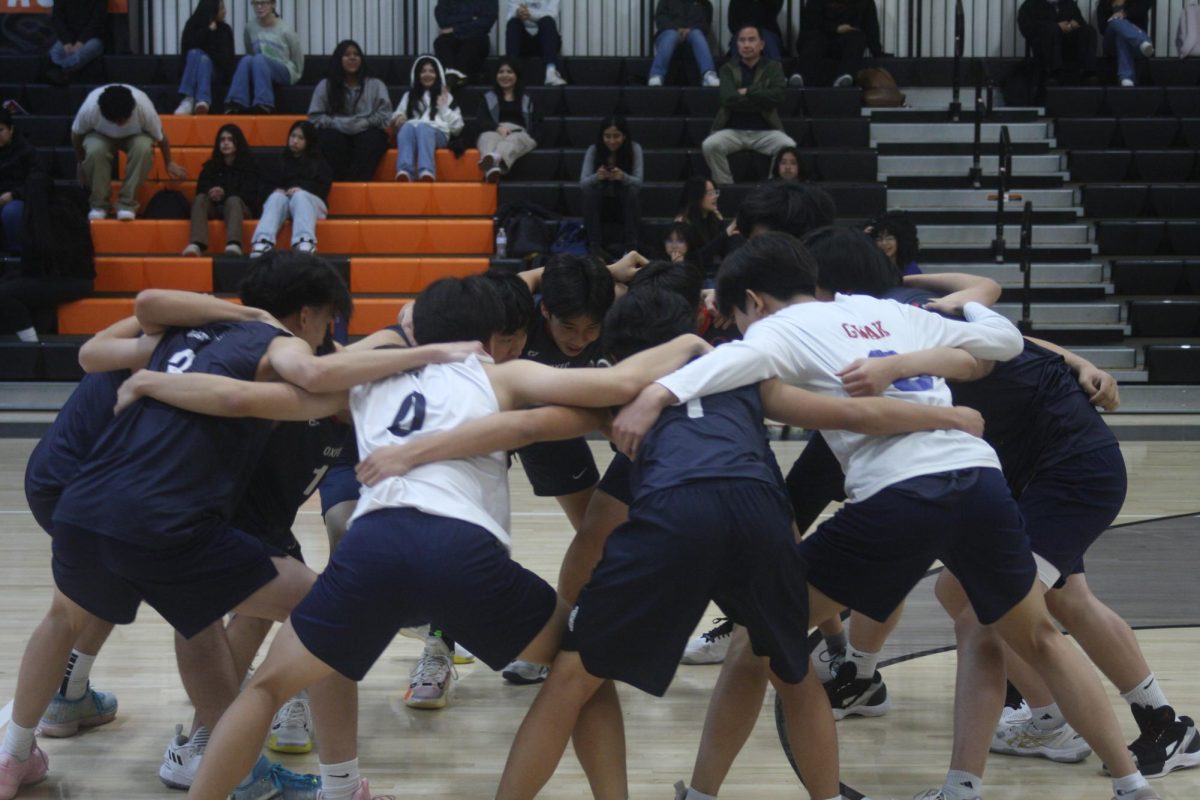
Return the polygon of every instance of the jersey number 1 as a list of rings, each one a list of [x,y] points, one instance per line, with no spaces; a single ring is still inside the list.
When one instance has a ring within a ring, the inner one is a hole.
[[[426,409],[426,398],[419,392],[412,392],[404,399],[394,420],[388,431],[396,437],[403,438],[421,429],[425,421]]]

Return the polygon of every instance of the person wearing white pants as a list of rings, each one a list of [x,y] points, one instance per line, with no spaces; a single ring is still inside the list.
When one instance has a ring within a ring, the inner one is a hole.
[[[291,126],[287,147],[282,155],[269,185],[274,189],[264,202],[262,215],[253,235],[251,258],[258,257],[274,248],[278,233],[284,222],[291,218],[293,222],[291,241],[293,249],[298,252],[314,253],[317,245],[316,223],[327,216],[326,200],[332,185],[332,170],[320,153],[315,125],[307,121],[298,121]]]

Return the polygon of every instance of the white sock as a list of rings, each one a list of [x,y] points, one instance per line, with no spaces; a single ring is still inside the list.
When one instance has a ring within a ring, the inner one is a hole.
[[[1048,731],[1056,729],[1062,726],[1066,721],[1057,704],[1053,703],[1043,707],[1031,708],[1032,718],[1033,725],[1038,729],[1044,731]]]
[[[1133,795],[1137,790],[1149,786],[1148,782],[1144,776],[1139,772],[1135,772],[1122,778],[1114,778],[1112,782],[1113,789],[1116,800],[1121,800],[1121,798]]]
[[[879,652],[868,652],[862,651],[851,645],[846,649],[846,660],[856,665],[857,670],[856,677],[859,679],[872,679],[875,675],[880,654]]]
[[[831,635],[823,636],[824,642],[827,649],[831,653],[840,653],[844,654],[848,646],[847,636],[844,630],[842,632]]]
[[[89,681],[90,672],[97,655],[89,655],[73,649],[66,666],[64,681],[59,691],[67,701],[79,700],[87,693]]]
[[[319,767],[322,784],[322,799],[327,800],[351,800],[361,781],[358,759],[356,758],[350,761],[332,764],[320,764]]]
[[[1120,695],[1132,706],[1144,706],[1153,709],[1169,705],[1168,700],[1152,672],[1148,677],[1144,679],[1133,689]]]
[[[557,71],[555,65],[547,65],[546,70],[546,75],[549,77],[555,76]]]
[[[982,778],[967,772],[958,770],[949,770],[942,792],[947,800],[974,800],[982,796]]]
[[[716,796],[705,794],[693,788],[689,787],[685,796],[685,800],[717,800]]]
[[[35,328],[29,327],[15,332],[20,341],[33,343],[39,341]]]
[[[0,750],[13,756],[19,761],[25,761],[30,757],[34,743],[35,728],[24,728],[10,720],[5,733],[3,744]]]

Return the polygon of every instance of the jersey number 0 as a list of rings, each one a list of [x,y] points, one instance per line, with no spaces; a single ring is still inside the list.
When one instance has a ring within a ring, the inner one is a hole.
[[[414,432],[418,431],[423,427],[426,413],[426,398],[419,392],[411,392],[402,402],[392,424],[388,429],[390,433],[399,438],[403,438]]]

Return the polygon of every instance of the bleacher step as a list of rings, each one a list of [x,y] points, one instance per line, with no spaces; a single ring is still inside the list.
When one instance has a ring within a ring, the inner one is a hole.
[[[1121,323],[1121,305],[1117,303],[1105,302],[1103,303],[1036,303],[1031,306],[1031,318],[1035,326],[1042,325],[1056,326],[1085,324],[1090,325],[1108,325]],[[1022,309],[1020,303],[999,303],[992,307],[998,313],[1015,322],[1020,319]]]
[[[931,245],[960,245],[970,244],[981,245],[990,244],[996,235],[996,225],[973,224],[971,225],[921,225],[919,233],[922,246]],[[1091,242],[1091,226],[1086,224],[1036,225],[1033,230],[1033,246],[1046,245],[1083,245]],[[1020,243],[1020,225],[1004,225],[1003,232],[1005,240],[1015,248]]]
[[[965,122],[953,123],[948,121],[943,124],[935,125],[915,123],[888,123],[872,124],[870,134],[872,143],[893,142],[972,142],[974,138],[974,125]],[[1008,127],[1011,142],[1043,141],[1051,137],[1051,123],[1040,121],[1001,124],[988,122],[982,126],[981,137],[983,141],[998,141],[1002,127]]]
[[[970,155],[929,156],[898,156],[891,155],[878,157],[878,172],[880,180],[893,176],[967,176],[974,162]],[[1017,155],[1013,157],[1013,173],[1018,176],[1031,175],[1050,175],[1064,173],[1063,157],[1058,154],[1039,155]],[[984,174],[994,176],[998,171],[998,156],[990,155],[981,158],[981,168]]]
[[[1079,263],[1036,263],[1032,265],[1032,285],[1036,287],[1049,284],[1060,285],[1068,284],[1089,285],[1104,283],[1104,269],[1101,263],[1083,262]],[[922,263],[922,272],[933,273],[960,272],[984,276],[996,281],[1003,286],[1020,286],[1023,281],[1023,275],[1018,264],[959,263]]]
[[[1200,413],[1200,386],[1146,385],[1122,386],[1121,395],[1121,406],[1116,413],[1121,414],[1146,413]]]
[[[986,189],[957,189],[945,190],[923,189],[888,189],[888,206],[909,209],[948,210],[980,209],[995,210],[997,201],[992,198],[994,193]],[[1068,209],[1076,207],[1076,189],[1022,189],[1013,193],[1021,195],[1020,201],[1013,201],[1012,205],[1017,206],[1031,200],[1035,210],[1052,209]]]

